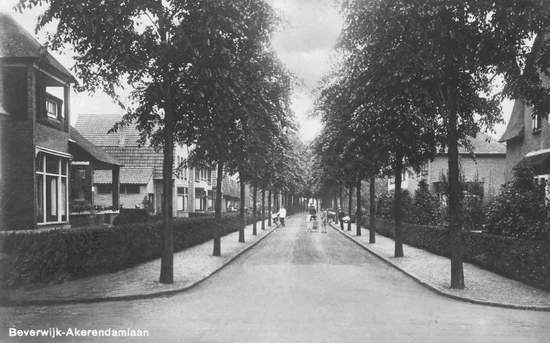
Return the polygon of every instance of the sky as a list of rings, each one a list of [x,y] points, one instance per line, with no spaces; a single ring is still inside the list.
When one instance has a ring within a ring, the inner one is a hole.
[[[279,57],[298,80],[298,84],[293,93],[291,101],[298,128],[299,137],[305,142],[309,142],[319,133],[321,126],[320,119],[311,116],[315,99],[315,91],[322,77],[328,73],[335,58],[334,48],[341,30],[343,20],[334,0],[268,0],[282,19],[282,24],[273,37],[273,46]],[[79,113],[123,113],[122,109],[117,105],[105,94],[98,92],[94,94],[83,93],[71,95],[71,102],[72,122],[76,121]],[[43,9],[37,8],[20,14],[12,8],[19,0],[0,0],[0,12],[10,13],[19,23],[36,36],[41,43],[45,42],[45,33],[34,34],[37,17],[42,13]],[[488,134],[497,138],[501,136],[512,109],[512,101],[505,101],[502,105],[505,123],[495,126],[495,132]],[[69,52],[63,55],[51,52],[64,65],[69,68],[73,65],[73,60]]]

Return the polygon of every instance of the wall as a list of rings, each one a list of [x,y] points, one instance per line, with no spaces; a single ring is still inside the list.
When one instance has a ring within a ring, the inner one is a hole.
[[[477,175],[478,180],[484,182],[484,201],[488,201],[498,193],[502,184],[504,184],[505,180],[506,159],[504,155],[480,155],[476,156],[475,161],[471,156],[461,155],[459,161],[460,167],[466,181],[474,181]],[[428,179],[430,185],[436,182],[440,181],[441,174],[447,175],[448,165],[447,155],[439,155],[430,163]]]
[[[143,202],[144,198],[148,195],[147,189],[147,185],[140,185],[140,193],[136,194],[126,194],[120,193],[120,205],[125,208],[135,208],[136,204],[143,207]],[[112,206],[112,193],[104,194],[99,194],[97,191],[97,186],[94,186],[94,205],[96,205],[104,207],[108,207]]]
[[[37,123],[36,126],[36,138],[35,136],[36,145],[57,151],[67,153],[69,153],[69,149],[68,145],[69,133],[47,126],[43,124]]]
[[[7,113],[0,113],[0,230],[10,230],[29,229],[35,227],[35,188],[34,145],[33,141],[34,131],[34,73],[32,68],[22,67],[10,68],[10,75],[3,65],[0,71],[0,102]]]

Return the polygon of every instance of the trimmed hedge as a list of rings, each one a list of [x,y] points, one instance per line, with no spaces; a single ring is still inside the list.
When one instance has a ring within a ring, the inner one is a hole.
[[[0,287],[13,287],[34,283],[55,283],[70,279],[121,270],[159,257],[161,253],[161,222],[146,222],[109,227],[103,226],[63,229],[12,231],[0,232]],[[215,217],[206,218],[179,218],[174,220],[174,252],[211,240],[216,223]],[[222,235],[239,230],[243,224],[240,217],[232,215],[222,217]],[[247,218],[247,225],[252,222],[252,218]]]
[[[120,225],[136,223],[140,223],[149,221],[149,213],[147,209],[135,208],[121,208],[119,214],[115,218],[113,222],[114,225]]]
[[[464,260],[486,269],[546,290],[550,291],[550,241],[519,239],[478,232],[464,231]],[[412,246],[423,249],[442,256],[450,257],[448,231],[444,228],[433,226],[426,226],[403,223],[403,242]],[[394,223],[377,217],[375,231],[383,235],[394,238]]]

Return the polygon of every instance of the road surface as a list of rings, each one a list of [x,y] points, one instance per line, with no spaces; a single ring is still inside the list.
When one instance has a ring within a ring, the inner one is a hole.
[[[111,341],[154,342],[440,342],[550,342],[550,313],[507,309],[464,303],[435,294],[371,255],[330,228],[327,234],[307,232],[305,215],[289,219],[286,227],[276,231],[230,265],[194,289],[174,296],[135,301],[39,307],[0,308],[0,342],[9,341],[8,328],[30,329],[34,328],[129,329],[149,330],[149,338],[115,339]],[[58,341],[107,342],[105,337],[68,337]],[[35,337],[13,341],[57,341],[49,338],[41,340]]]

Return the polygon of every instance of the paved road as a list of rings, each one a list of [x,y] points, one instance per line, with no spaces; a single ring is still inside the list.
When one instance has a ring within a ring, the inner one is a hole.
[[[327,234],[306,232],[304,217],[290,219],[286,228],[278,230],[232,264],[193,290],[171,297],[135,301],[46,307],[0,308],[0,342],[8,340],[7,327],[30,328],[56,327],[65,328],[130,328],[150,330],[150,341],[161,342],[420,342],[550,342],[550,313],[503,309],[459,302],[435,294],[383,263],[331,229]],[[106,338],[77,338],[73,341],[103,342]],[[147,339],[127,340],[141,342]]]

